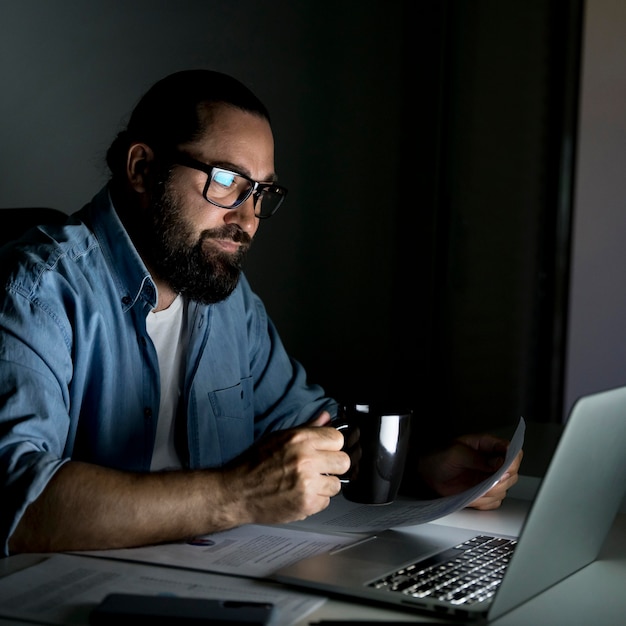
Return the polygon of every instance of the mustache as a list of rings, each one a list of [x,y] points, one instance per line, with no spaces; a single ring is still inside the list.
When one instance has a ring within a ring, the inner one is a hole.
[[[229,224],[217,228],[204,230],[201,234],[201,241],[212,238],[221,239],[229,239],[237,243],[246,245],[250,245],[252,241],[252,237],[238,226],[235,224]]]

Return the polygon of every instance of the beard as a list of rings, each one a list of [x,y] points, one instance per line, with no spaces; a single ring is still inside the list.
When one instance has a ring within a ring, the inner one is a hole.
[[[241,274],[243,262],[253,239],[236,224],[226,224],[218,228],[204,230],[195,241],[191,225],[181,217],[184,213],[182,201],[172,190],[167,180],[156,185],[152,206],[152,228],[148,238],[148,247],[152,268],[162,280],[166,281],[173,290],[191,300],[204,304],[212,304],[225,300],[236,288]],[[212,244],[211,239],[229,239],[240,244],[236,253],[227,253]]]

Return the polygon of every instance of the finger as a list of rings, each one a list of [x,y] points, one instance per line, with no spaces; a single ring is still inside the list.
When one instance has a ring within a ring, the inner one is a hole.
[[[504,474],[499,482],[503,489],[507,490],[514,486],[519,480],[519,475],[516,473],[510,473],[508,472]]]
[[[518,482],[519,476],[517,470],[523,456],[523,452],[521,449],[507,470],[496,484],[487,492],[468,505],[470,508],[474,508],[480,510],[493,510],[500,507],[507,495],[509,489],[513,487]]]
[[[324,410],[315,418],[309,422],[309,426],[321,426],[328,425],[331,420],[331,416],[328,411]]]
[[[523,450],[520,450],[511,463],[508,469],[508,471],[513,472],[517,472],[521,464],[521,462],[523,458]]]
[[[472,448],[466,447],[465,452],[457,457],[457,464],[466,471],[478,472],[489,475],[500,468],[504,461],[504,456],[501,454],[486,453],[483,451],[479,451]],[[459,452],[463,452],[461,449]]]
[[[493,487],[470,505],[471,507],[483,509],[485,506],[490,509],[495,508],[500,505],[507,495],[509,489],[513,487],[517,482],[519,478],[517,474],[513,474],[505,473],[494,487]]]
[[[349,471],[352,462],[349,454],[341,450],[337,451],[325,451],[321,452],[319,457],[321,465],[320,468],[320,473],[324,475],[340,476],[347,473]]]
[[[343,433],[332,427],[312,427],[299,429],[296,435],[297,446],[301,454],[309,458],[313,472],[321,474],[342,474],[348,471],[350,466],[350,456],[342,450],[344,442]]]
[[[507,489],[505,485],[498,483],[494,487],[471,503],[470,506],[474,508],[478,508],[482,509],[489,508],[489,509],[498,507],[506,497],[507,493]]]
[[[507,473],[510,475],[516,475],[519,469],[523,455],[523,451],[521,449],[518,453],[510,463],[506,469]],[[488,458],[488,462],[494,470],[494,471],[500,468],[503,464],[505,460],[505,455],[498,455],[496,456],[492,456]]]
[[[314,428],[308,429],[308,434],[315,449],[320,450],[341,450],[344,445],[344,437],[342,432],[332,427],[324,426],[320,426]]]
[[[484,511],[498,509],[501,505],[504,498],[499,498],[487,497],[483,496],[470,504],[469,507],[475,509]]]
[[[326,474],[327,475],[322,475],[322,479],[318,493],[321,497],[332,497],[338,494],[341,490],[341,483],[339,479],[336,475]]]
[[[516,478],[512,484],[517,481],[517,477],[518,471],[521,461],[523,455],[522,451],[520,451],[506,469],[506,473],[501,477],[499,482],[501,483],[505,480],[505,476],[510,481],[512,476]],[[501,466],[505,458],[499,457],[492,457],[489,462],[493,464],[494,470]]]
[[[283,446],[286,442],[292,445],[310,445],[315,449],[324,450],[328,449],[335,450],[341,449],[344,441],[342,433],[335,428],[323,423],[324,421],[324,414],[329,415],[326,411],[307,424],[282,431],[274,431],[282,435]]]

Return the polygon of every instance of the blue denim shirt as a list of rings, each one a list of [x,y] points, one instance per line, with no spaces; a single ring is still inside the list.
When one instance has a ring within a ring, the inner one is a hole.
[[[71,459],[127,470],[149,471],[158,415],[160,389],[157,356],[146,330],[146,316],[156,303],[156,287],[111,204],[106,187],[62,226],[50,226],[31,231],[19,246],[6,246],[0,254],[0,275],[5,286],[0,309],[0,543],[5,556],[8,552],[8,540],[28,504],[35,500],[61,465]],[[188,350],[182,398],[187,421],[188,464],[192,468],[218,467],[242,452],[265,432],[306,422],[326,407],[334,415],[337,408],[320,387],[308,384],[302,366],[288,356],[263,305],[243,275],[236,289],[224,302],[207,306],[189,302]]]

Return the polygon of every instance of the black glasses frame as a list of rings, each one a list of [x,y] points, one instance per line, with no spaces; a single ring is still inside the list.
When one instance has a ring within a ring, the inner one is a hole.
[[[258,182],[246,175],[223,167],[206,164],[182,152],[175,152],[172,156],[172,163],[198,170],[208,175],[202,194],[205,200],[209,203],[224,209],[235,209],[245,202],[252,195],[254,195],[254,202],[255,216],[260,219],[266,219],[274,215],[283,202],[287,195],[288,190],[283,186],[273,183]],[[247,193],[236,201],[233,205],[227,206],[209,198],[207,195],[209,187],[212,181],[212,177],[214,170],[218,170],[241,177],[251,183],[251,187]],[[280,197],[280,199],[270,214],[264,215],[258,214],[256,211],[257,202],[265,190],[268,190]]]

